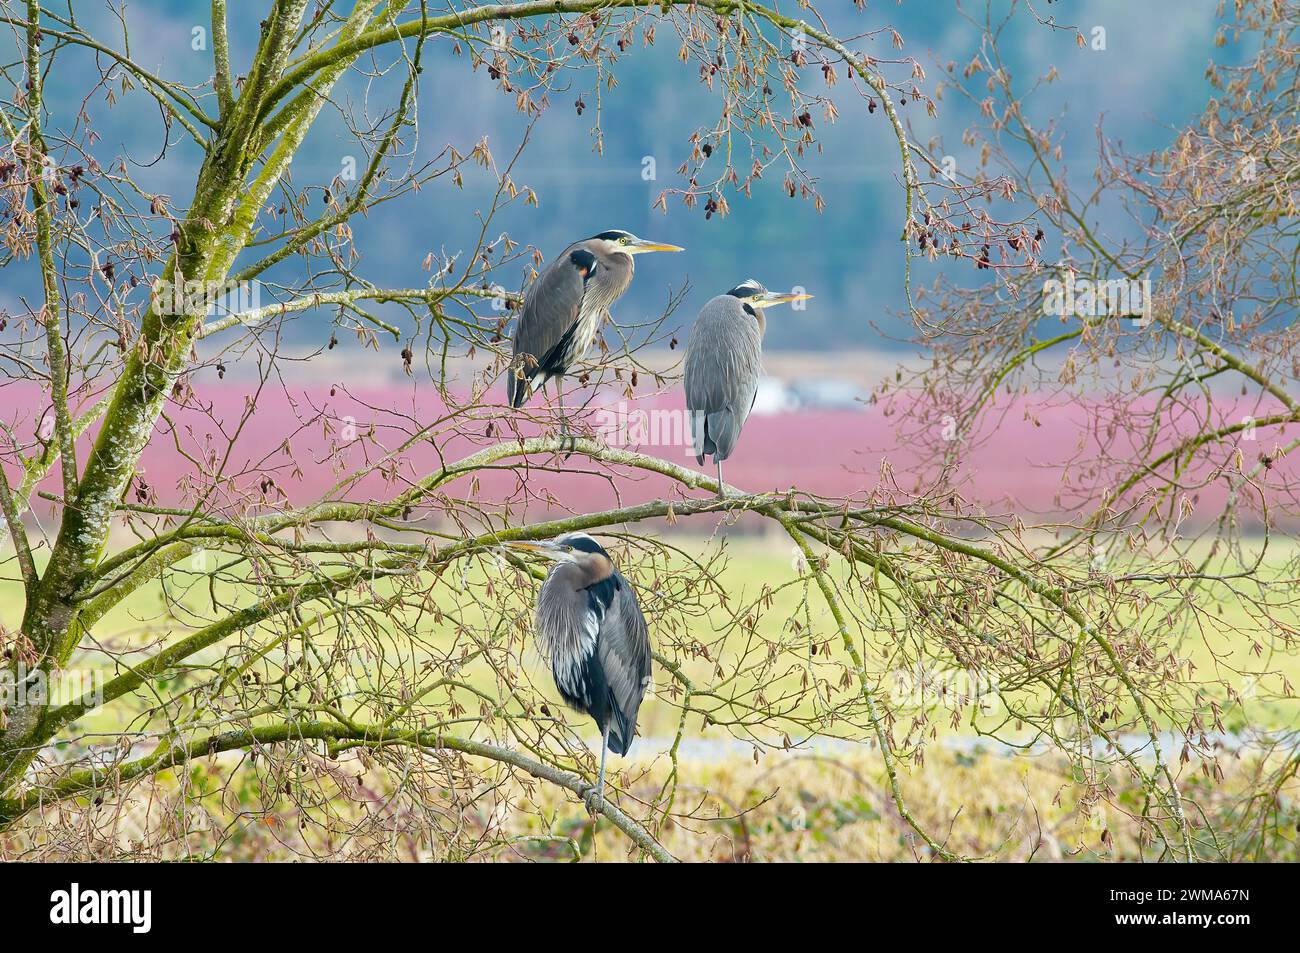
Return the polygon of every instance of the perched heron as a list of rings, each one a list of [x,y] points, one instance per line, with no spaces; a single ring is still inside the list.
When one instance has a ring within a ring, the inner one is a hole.
[[[549,656],[554,679],[565,704],[592,717],[601,733],[602,745],[598,783],[583,796],[593,813],[602,802],[607,749],[625,756],[635,735],[638,711],[651,679],[651,651],[646,622],[629,581],[615,567],[607,551],[588,534],[574,531],[550,541],[507,541],[508,548],[540,554],[556,562],[542,585],[536,607],[537,634],[545,655]]]
[[[706,455],[712,455],[716,464],[720,497],[725,497],[721,463],[730,456],[754,403],[761,374],[762,342],[766,327],[765,309],[774,305],[810,299],[807,293],[772,293],[754,279],[748,279],[725,294],[715,297],[704,305],[689,337],[684,372],[684,386],[694,449],[698,463],[703,464]]]
[[[634,273],[634,256],[642,253],[683,250],[679,246],[641,239],[624,230],[609,230],[572,245],[546,267],[528,289],[514,335],[511,371],[506,384],[511,407],[520,408],[534,390],[555,379],[562,433],[569,433],[563,406],[562,377],[583,358],[595,340],[612,304],[628,289]]]

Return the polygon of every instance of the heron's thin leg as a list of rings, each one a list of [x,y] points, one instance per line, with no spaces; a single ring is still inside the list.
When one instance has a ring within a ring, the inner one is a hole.
[[[716,457],[715,458],[715,462],[717,467],[718,493],[719,498],[724,499],[726,498],[725,485],[723,481],[722,466],[722,460]]]
[[[605,779],[605,769],[608,744],[608,728],[602,735],[602,747],[601,758],[598,776],[597,795],[598,801],[603,801],[603,790]]]
[[[557,397],[558,412],[560,420],[560,431],[561,435],[567,436],[569,432],[568,427],[568,421],[564,409],[562,382],[562,377],[558,376],[554,378],[555,382]]]
[[[600,764],[597,784],[593,792],[588,791],[589,798],[584,798],[587,802],[588,808],[591,813],[596,813],[603,804],[603,793],[606,759],[608,744],[608,727],[602,732],[602,744]]]
[[[562,384],[562,376],[556,376],[554,379],[556,387],[558,410],[560,421],[560,438],[567,438],[571,453],[576,447],[576,438],[570,430],[568,418],[564,408]]]

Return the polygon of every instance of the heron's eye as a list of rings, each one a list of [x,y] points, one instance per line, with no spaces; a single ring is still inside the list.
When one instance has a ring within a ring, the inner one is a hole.
[[[624,236],[619,239],[619,243],[622,245],[627,245],[629,242],[629,238],[626,236]]]

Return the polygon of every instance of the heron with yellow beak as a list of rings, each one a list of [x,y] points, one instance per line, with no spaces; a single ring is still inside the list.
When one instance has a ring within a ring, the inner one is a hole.
[[[601,733],[602,744],[598,782],[583,795],[590,811],[595,811],[603,801],[606,750],[625,756],[634,738],[639,709],[651,680],[651,651],[648,628],[631,583],[616,568],[607,551],[588,534],[574,531],[551,540],[506,542],[507,549],[543,556],[554,563],[541,587],[536,604],[536,633],[543,655],[548,658],[557,689],[567,705],[592,717]]]
[[[707,454],[716,462],[719,497],[726,498],[721,463],[731,455],[756,398],[758,385],[762,375],[762,343],[766,328],[766,308],[811,299],[812,295],[801,292],[786,293],[772,292],[752,278],[705,303],[690,334],[685,361],[684,386],[693,447],[698,463],[703,464]]]
[[[534,391],[554,379],[562,434],[569,433],[563,405],[562,378],[585,357],[610,314],[610,308],[629,288],[634,272],[634,256],[647,253],[683,251],[679,246],[643,239],[623,230],[608,230],[569,246],[541,272],[526,293],[514,334],[512,362],[506,385],[511,408],[520,408]]]

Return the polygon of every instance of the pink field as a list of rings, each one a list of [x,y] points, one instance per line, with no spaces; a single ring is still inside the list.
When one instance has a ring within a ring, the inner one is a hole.
[[[324,383],[284,391],[279,385],[255,393],[251,383],[212,381],[197,387],[196,399],[207,411],[167,407],[179,433],[160,427],[145,455],[139,471],[160,504],[180,504],[192,499],[194,465],[185,458],[220,459],[227,455],[228,435],[239,433],[222,469],[232,485],[220,487],[213,500],[223,506],[301,505],[321,498],[347,472],[382,456],[418,425],[432,421],[443,409],[431,387],[408,383],[347,390]],[[855,411],[806,412],[752,417],[726,470],[727,481],[748,491],[800,489],[831,497],[858,496],[877,484],[882,459],[888,460],[899,488],[913,490],[919,475],[933,471],[934,458],[911,434],[901,434],[879,406]],[[1085,463],[1107,442],[1114,457],[1125,457],[1125,437],[1093,433],[1098,407],[1075,403],[1058,406],[1032,399],[1016,403],[963,455],[960,476],[963,495],[997,513],[1052,514],[1067,508],[1080,490],[1109,486],[1115,472],[1089,475]],[[561,466],[578,472],[548,472],[558,461],[535,461],[541,468],[528,472],[529,490],[551,494],[559,507],[586,510],[684,494],[666,479],[638,473],[619,478],[616,487],[584,457],[572,457]],[[425,442],[405,454],[387,477],[374,473],[342,495],[351,500],[383,499],[439,466],[497,441],[504,427],[515,425],[527,436],[540,429],[500,410],[494,438],[438,437],[436,448]],[[35,389],[15,384],[0,391],[0,414],[22,439],[34,436],[46,411]],[[1188,486],[1196,523],[1215,518],[1227,491],[1221,477],[1205,486]],[[481,475],[479,498],[495,501],[521,498],[516,474],[502,470]],[[624,406],[652,413],[653,422],[680,422],[681,397],[674,392]],[[1280,487],[1295,478],[1295,465],[1283,459],[1262,477],[1272,487],[1270,505],[1284,511],[1294,502]],[[1294,435],[1283,430],[1260,431],[1258,440],[1239,443],[1248,466]],[[695,469],[696,464],[683,447],[658,445],[642,450]],[[1229,402],[1215,411],[1225,420],[1268,412],[1264,407]],[[591,427],[611,423],[594,398],[585,418]],[[1191,432],[1195,421],[1170,420],[1169,441]],[[360,440],[345,442],[342,430],[353,417]],[[485,410],[472,431],[485,434],[491,414]],[[1062,463],[1072,459],[1070,487],[1062,484]],[[41,488],[59,493],[58,476],[47,479]],[[328,460],[332,448],[345,445],[340,459]],[[542,415],[545,406],[539,397],[529,409]],[[451,492],[468,492],[468,484],[453,485]],[[332,435],[326,435],[325,416],[332,420]],[[249,401],[252,413],[239,429]],[[268,477],[275,486],[261,492]]]

